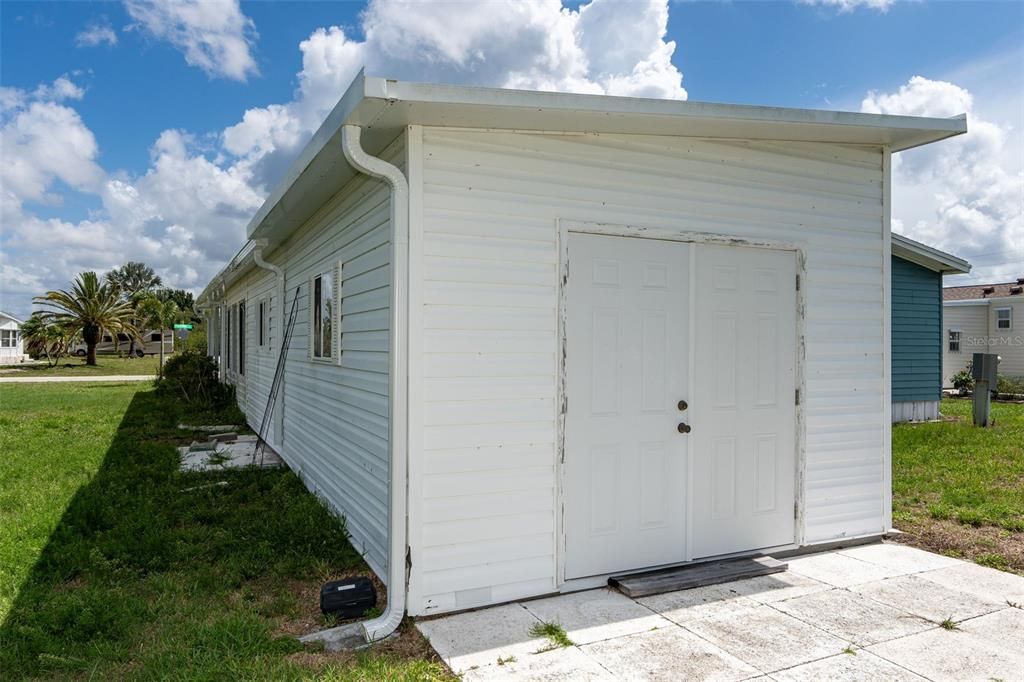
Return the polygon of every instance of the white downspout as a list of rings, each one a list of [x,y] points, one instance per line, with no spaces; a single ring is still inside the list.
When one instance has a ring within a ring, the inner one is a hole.
[[[256,239],[253,254],[254,262],[258,267],[274,272],[278,279],[277,298],[281,312],[281,322],[278,333],[279,339],[282,343],[282,353],[283,349],[283,342],[288,313],[285,303],[285,274],[283,268],[268,262],[264,260],[262,251],[267,245],[267,239]],[[274,416],[274,430],[276,438],[276,447],[283,448],[284,381],[286,376],[282,373],[278,396],[279,405],[276,405],[276,412]]]
[[[386,182],[390,189],[390,257],[392,270],[389,387],[390,464],[388,533],[389,537],[387,604],[384,613],[380,617],[361,623],[366,641],[373,642],[389,635],[397,629],[405,615],[407,582],[406,563],[407,529],[407,456],[408,450],[407,411],[408,356],[407,352],[408,286],[409,193],[407,180],[399,168],[364,151],[360,143],[361,128],[356,125],[343,125],[342,130],[342,146],[345,157],[356,170]]]

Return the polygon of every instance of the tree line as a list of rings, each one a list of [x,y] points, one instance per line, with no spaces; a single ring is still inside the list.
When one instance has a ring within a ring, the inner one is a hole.
[[[162,369],[164,357],[163,331],[180,322],[200,323],[201,319],[195,310],[193,296],[189,291],[164,287],[161,279],[152,268],[140,262],[130,262],[109,272],[102,278],[92,271],[80,273],[66,290],[52,290],[32,300],[40,307],[20,326],[27,352],[37,357],[44,355],[51,364],[70,351],[76,343],[84,343],[86,347],[86,364],[96,365],[96,347],[104,335],[110,335],[116,346],[120,335],[128,337],[128,357],[136,356],[136,344],[142,345],[144,329],[159,329],[161,334],[160,365]]]

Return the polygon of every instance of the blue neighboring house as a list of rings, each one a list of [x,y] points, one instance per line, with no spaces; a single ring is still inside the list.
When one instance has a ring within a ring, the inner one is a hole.
[[[891,358],[892,422],[938,419],[942,391],[943,337],[943,275],[968,273],[972,266],[965,260],[897,234],[891,234]]]

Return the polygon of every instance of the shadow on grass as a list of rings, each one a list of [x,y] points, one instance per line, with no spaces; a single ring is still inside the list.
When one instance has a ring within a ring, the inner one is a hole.
[[[83,676],[198,679],[298,675],[286,656],[301,649],[294,639],[275,636],[275,623],[294,617],[301,606],[295,590],[296,581],[318,580],[362,567],[362,559],[349,543],[343,525],[288,471],[248,470],[202,474],[180,474],[175,446],[182,438],[177,419],[190,418],[162,400],[153,390],[137,391],[96,474],[75,494],[19,592],[0,631],[0,678]]]

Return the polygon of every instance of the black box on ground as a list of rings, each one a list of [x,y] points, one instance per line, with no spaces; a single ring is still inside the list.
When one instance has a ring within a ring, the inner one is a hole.
[[[320,609],[326,615],[332,615],[341,619],[361,617],[376,604],[376,592],[372,582],[367,576],[328,582],[322,586],[320,596]]]

